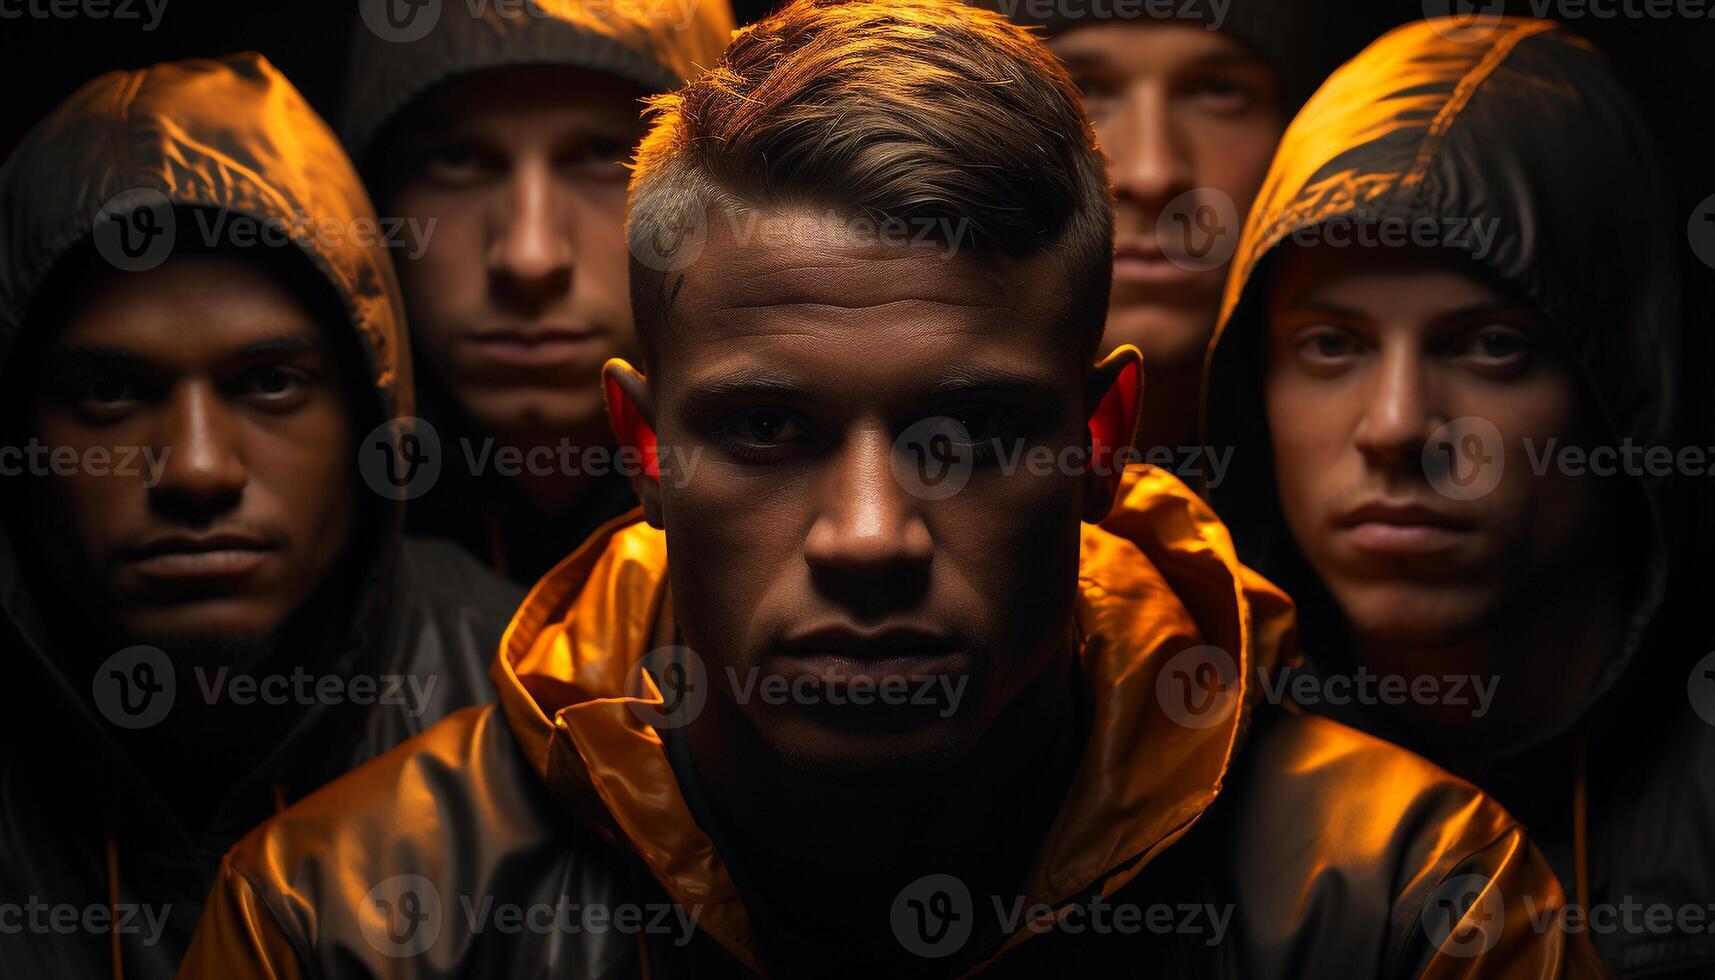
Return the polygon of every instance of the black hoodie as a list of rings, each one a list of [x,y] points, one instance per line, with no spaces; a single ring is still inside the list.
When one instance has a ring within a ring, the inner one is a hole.
[[[1204,416],[1207,445],[1234,447],[1232,469],[1210,495],[1248,562],[1288,589],[1300,603],[1309,669],[1327,676],[1357,669],[1343,639],[1340,617],[1289,535],[1276,496],[1261,382],[1263,315],[1272,256],[1294,233],[1331,224],[1432,221],[1488,271],[1527,298],[1562,341],[1614,444],[1678,449],[1681,442],[1682,261],[1669,220],[1672,209],[1640,116],[1594,48],[1547,21],[1480,18],[1466,31],[1445,20],[1416,23],[1390,33],[1333,75],[1291,124],[1241,239],[1207,366]],[[1315,709],[1396,740],[1468,775],[1560,769],[1568,774],[1567,807],[1526,819],[1531,832],[1578,903],[1597,910],[1607,902],[1623,915],[1628,905],[1715,914],[1715,728],[1698,719],[1686,697],[1687,673],[1699,650],[1678,631],[1676,592],[1685,591],[1685,548],[1691,525],[1680,482],[1647,471],[1633,480],[1631,524],[1638,529],[1634,601],[1623,637],[1578,708],[1562,723],[1477,758],[1449,758],[1429,734],[1410,731],[1388,708]],[[1653,976],[1715,969],[1715,933],[1676,922],[1669,926],[1591,930],[1604,959],[1624,974]],[[1477,222],[1494,230],[1493,240],[1479,241]]]
[[[729,0],[673,0],[669,2],[594,4],[564,0],[526,0],[522,3],[419,5],[417,14],[401,3],[390,21],[379,21],[377,11],[396,0],[368,3],[354,30],[339,131],[349,151],[378,195],[385,196],[387,138],[392,127],[429,92],[483,71],[530,66],[578,67],[618,77],[653,93],[669,92],[716,62],[734,26]],[[564,512],[545,514],[510,478],[473,472],[469,461],[492,451],[486,434],[460,409],[455,398],[426,365],[420,365],[421,412],[439,434],[447,463],[433,492],[415,501],[411,509],[411,531],[455,540],[511,580],[528,587],[571,552],[594,530],[637,505],[627,477],[612,471],[591,480]]]
[[[248,828],[332,777],[417,733],[452,711],[492,699],[485,672],[520,594],[446,543],[402,541],[400,501],[361,491],[359,529],[345,563],[356,586],[342,604],[352,621],[330,627],[347,640],[333,649],[294,651],[293,663],[320,678],[336,677],[345,696],[268,716],[281,734],[263,759],[228,787],[205,827],[188,827],[134,762],[137,742],[98,708],[101,677],[72,672],[84,659],[55,655],[55,645],[77,630],[52,630],[55,616],[76,615],[77,596],[45,595],[18,552],[18,513],[8,513],[0,535],[0,650],[8,669],[0,758],[0,976],[172,976],[188,941],[220,855]],[[137,202],[191,245],[199,217],[243,215],[292,232],[285,256],[344,311],[352,375],[370,390],[356,423],[359,433],[412,410],[409,356],[397,286],[385,249],[356,231],[374,210],[331,131],[272,66],[255,54],[107,74],[81,88],[29,134],[0,171],[0,362],[33,346],[20,331],[36,329],[33,306],[92,254],[111,258],[99,231],[113,215],[131,221]],[[197,697],[200,680],[181,668],[160,697]],[[330,221],[351,233],[331,237],[314,230]],[[201,752],[182,765],[208,764]],[[212,734],[206,756],[221,754]]]

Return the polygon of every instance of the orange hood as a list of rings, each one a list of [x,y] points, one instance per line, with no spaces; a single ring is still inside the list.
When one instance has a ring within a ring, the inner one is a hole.
[[[1291,638],[1293,610],[1286,596],[1238,562],[1228,533],[1204,504],[1176,478],[1151,466],[1128,472],[1115,511],[1101,527],[1084,525],[1077,617],[1087,640],[1082,655],[1082,675],[1095,696],[1086,754],[1025,885],[1031,900],[1054,905],[1097,885],[1109,896],[1190,827],[1217,796],[1259,690],[1257,672],[1275,666]],[[675,901],[705,907],[701,925],[740,960],[759,969],[750,921],[720,855],[692,818],[656,731],[642,723],[629,705],[661,702],[652,684],[641,698],[626,693],[631,665],[653,648],[672,642],[671,615],[663,612],[667,562],[665,535],[632,514],[609,525],[537,583],[506,634],[492,673],[506,717],[534,767],[560,802],[639,856]],[[1193,727],[1175,721],[1157,695],[1164,665],[1180,652],[1207,645],[1223,651],[1221,701]]]

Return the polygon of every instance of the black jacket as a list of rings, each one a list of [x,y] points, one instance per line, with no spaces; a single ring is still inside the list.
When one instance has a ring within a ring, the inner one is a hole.
[[[350,153],[380,195],[388,176],[375,151],[385,147],[388,129],[420,99],[435,88],[476,73],[503,68],[547,65],[577,67],[623,78],[654,94],[675,89],[717,60],[734,26],[729,0],[696,0],[686,5],[592,5],[534,0],[527,5],[491,4],[474,16],[461,7],[438,16],[427,9],[404,20],[405,29],[381,28],[361,20],[354,28],[339,131]],[[454,540],[509,580],[528,587],[578,546],[593,530],[637,505],[627,477],[613,472],[594,478],[561,514],[545,514],[508,476],[475,472],[466,457],[483,454],[487,434],[468,418],[426,364],[419,364],[422,417],[437,429],[445,462],[433,491],[413,500],[409,528],[412,532]]]
[[[1595,49],[1547,21],[1479,18],[1474,30],[1458,31],[1447,21],[1420,22],[1392,32],[1333,75],[1292,123],[1245,228],[1207,365],[1204,414],[1207,445],[1234,446],[1232,469],[1210,495],[1248,562],[1287,589],[1300,604],[1309,670],[1327,676],[1354,672],[1338,612],[1293,542],[1278,507],[1262,397],[1262,308],[1276,249],[1298,231],[1342,223],[1434,221],[1444,238],[1524,296],[1558,335],[1614,444],[1678,449],[1683,441],[1685,319],[1678,231],[1641,117]],[[1582,701],[1563,722],[1475,758],[1458,757],[1381,706],[1314,709],[1406,745],[1483,784],[1523,818],[1575,901],[1586,906],[1635,904],[1707,912],[1715,901],[1715,727],[1700,720],[1686,694],[1691,663],[1708,651],[1685,632],[1692,520],[1684,481],[1646,469],[1630,481],[1628,520],[1636,553],[1606,558],[1631,563],[1632,604],[1625,634]],[[1608,964],[1626,975],[1706,975],[1715,970],[1715,933],[1676,926],[1592,931]],[[1566,806],[1524,817],[1529,801],[1513,798],[1486,773],[1540,773],[1550,766],[1565,773]],[[1575,781],[1587,791],[1586,895],[1579,888]],[[1494,233],[1480,241],[1477,223]]]
[[[212,814],[192,828],[148,780],[136,761],[147,743],[99,708],[100,676],[83,675],[89,659],[62,655],[77,630],[55,620],[78,616],[80,597],[45,593],[20,545],[19,526],[32,515],[9,509],[0,537],[0,654],[7,664],[0,759],[0,974],[9,977],[172,976],[188,942],[220,855],[247,830],[291,800],[460,709],[493,699],[485,671],[520,594],[447,543],[401,540],[401,501],[360,489],[360,527],[346,561],[354,584],[344,643],[332,649],[292,651],[291,664],[257,668],[338,677],[343,694],[265,714],[279,738],[251,769],[218,790]],[[332,133],[273,66],[254,54],[108,74],[83,87],[33,130],[0,171],[0,361],[19,350],[20,331],[37,329],[31,310],[52,276],[62,276],[102,246],[90,240],[122,191],[160,205],[159,221],[215,210],[281,222],[334,220],[348,228],[374,211]],[[363,430],[412,410],[409,359],[394,271],[380,246],[311,233],[293,238],[311,281],[323,279],[348,315],[355,374],[370,392],[355,423]],[[182,668],[155,697],[195,698],[201,678]],[[210,731],[202,748],[179,763],[196,768],[221,755],[228,739]],[[353,680],[374,677],[373,692]],[[13,379],[33,369],[17,364]]]

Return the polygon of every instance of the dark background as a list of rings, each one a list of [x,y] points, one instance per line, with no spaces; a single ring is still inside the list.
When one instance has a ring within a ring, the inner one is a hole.
[[[0,18],[0,152],[8,152],[29,127],[84,81],[104,71],[145,66],[160,61],[253,49],[265,53],[327,117],[336,114],[346,48],[356,11],[354,0],[168,0],[158,28],[145,32],[138,20]],[[1697,204],[1715,191],[1715,20],[1600,19],[1587,15],[1567,23],[1607,53],[1655,130],[1680,199],[1674,223],[1682,229]],[[1340,0],[1322,5],[1337,10],[1344,4],[1367,23],[1398,22],[1423,14],[1424,3],[1446,5],[1455,0]],[[770,6],[770,0],[734,0],[741,22],[756,18]],[[1608,10],[1638,0],[1566,0]],[[1508,0],[1508,12],[1529,16],[1532,0]],[[0,9],[17,10],[22,4],[49,0],[0,0]],[[1715,269],[1706,271],[1715,292]]]

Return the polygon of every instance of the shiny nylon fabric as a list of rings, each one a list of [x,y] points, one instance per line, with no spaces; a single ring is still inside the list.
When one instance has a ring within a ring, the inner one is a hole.
[[[1142,869],[1137,859],[1168,845],[1212,802],[1248,714],[1235,710],[1224,724],[1186,730],[1160,711],[1135,709],[1154,698],[1159,670],[1175,653],[1207,643],[1238,652],[1240,696],[1254,699],[1254,669],[1272,666],[1291,619],[1290,605],[1277,590],[1237,565],[1218,523],[1201,506],[1183,495],[1167,493],[1165,477],[1153,473],[1135,485],[1110,530],[1085,527],[1078,620],[1085,633],[1084,674],[1097,694],[1090,748],[1025,887],[1031,902],[1055,904],[1098,883],[1110,894]],[[590,570],[562,567],[537,586],[509,630],[494,670],[503,705],[526,751],[562,799],[595,796],[625,839],[680,901],[712,903],[703,925],[748,966],[759,962],[737,892],[708,838],[694,824],[656,733],[636,720],[622,670],[649,649],[666,580],[665,535],[638,524],[618,535]],[[1157,746],[1161,755],[1153,765],[1136,765],[1132,752],[1141,745]],[[1259,649],[1251,637],[1253,618],[1277,645]]]
[[[1258,653],[1249,634],[1251,603],[1260,603],[1257,616],[1278,640],[1291,607],[1271,586],[1246,574],[1223,548],[1209,547],[1187,555],[1164,549],[1161,557],[1186,563],[1195,575],[1227,574],[1226,589],[1194,593],[1191,608],[1167,600],[1143,605],[1136,600],[1166,585],[1133,540],[1086,526],[1078,618],[1088,637],[1083,662],[1090,682],[1099,692],[1088,761],[1074,779],[1068,804],[1052,828],[1026,890],[1033,899],[1053,904],[1109,875],[1115,866],[1164,845],[1208,805],[1237,741],[1244,714],[1235,710],[1226,724],[1186,732],[1161,713],[1122,710],[1153,694],[1159,669],[1173,654],[1205,642],[1239,651],[1246,666]],[[658,627],[660,593],[666,582],[665,537],[639,524],[618,536],[587,575],[601,590],[587,590],[582,569],[562,567],[537,586],[509,630],[494,671],[501,691],[529,693],[528,700],[502,694],[502,701],[526,751],[561,797],[598,796],[607,815],[680,901],[713,901],[705,926],[743,962],[758,963],[738,895],[712,844],[693,822],[656,733],[636,720],[622,670],[643,653]],[[1146,488],[1132,492],[1136,527],[1159,533],[1173,520],[1169,541],[1211,543],[1220,527],[1181,498],[1154,496]],[[1125,746],[1173,744],[1166,766],[1129,766]],[[1115,889],[1139,870],[1135,865],[1111,881]],[[1277,647],[1260,652],[1271,663]]]
[[[1555,910],[1564,896],[1513,820],[1474,790],[1408,753],[1323,719],[1252,711],[1261,694],[1254,671],[1274,668],[1291,641],[1292,607],[1282,594],[1236,562],[1228,535],[1200,500],[1171,475],[1143,466],[1128,473],[1115,514],[1101,527],[1085,527],[1076,617],[1086,639],[1080,662],[1094,696],[1092,730],[1084,760],[1023,888],[1031,899],[1055,905],[1094,894],[1143,903],[1210,886],[1241,910],[1242,929],[1219,950],[1199,950],[1219,976],[1593,976],[1585,950],[1556,932],[1533,933],[1521,897]],[[461,713],[311,796],[248,836],[227,858],[182,976],[220,977],[524,975],[723,976],[758,968],[750,921],[720,855],[692,818],[657,734],[637,720],[632,705],[661,703],[658,690],[626,690],[635,660],[674,637],[666,605],[666,538],[633,515],[615,522],[538,584],[513,621],[493,669],[500,705]],[[496,936],[472,929],[449,910],[429,948],[409,958],[385,955],[368,890],[407,873],[430,880],[442,902],[671,901],[701,909],[698,940],[683,950],[619,935]],[[1150,951],[1131,936],[1023,932],[1013,935],[977,973],[995,976],[1134,975]],[[1491,952],[1475,959],[1439,952],[1416,918],[1441,885],[1463,874],[1476,874],[1511,896]],[[1174,654],[1207,643],[1235,653],[1234,710],[1207,727],[1179,726],[1162,711],[1156,687]]]

